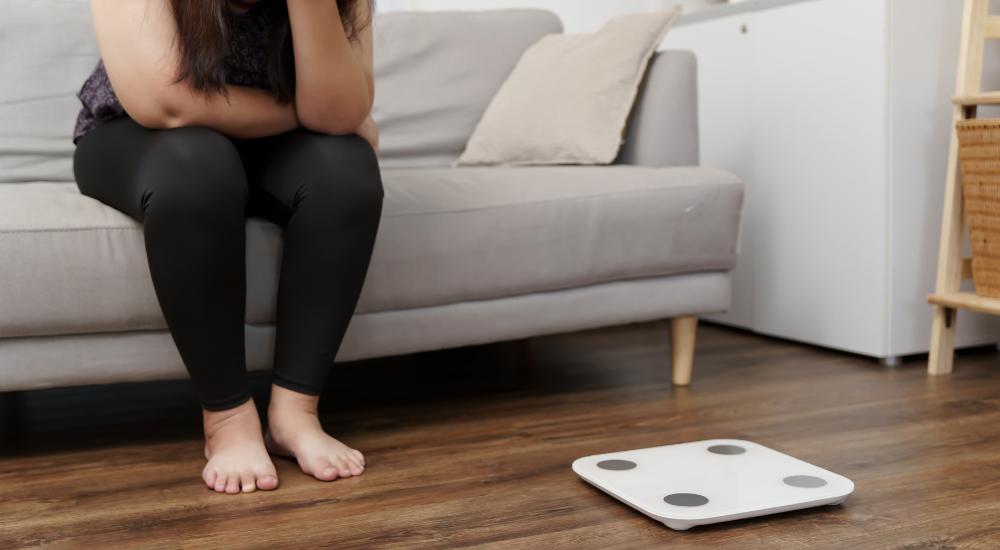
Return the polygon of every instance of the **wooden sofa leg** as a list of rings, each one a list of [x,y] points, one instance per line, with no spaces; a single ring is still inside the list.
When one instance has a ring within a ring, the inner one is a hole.
[[[690,385],[693,364],[698,318],[694,316],[673,317],[670,321],[673,377],[673,385],[682,386]]]

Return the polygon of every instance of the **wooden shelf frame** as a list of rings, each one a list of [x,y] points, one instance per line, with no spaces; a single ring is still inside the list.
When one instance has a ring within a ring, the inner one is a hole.
[[[957,310],[963,309],[996,315],[1000,314],[1000,300],[960,291],[962,281],[971,277],[970,259],[963,257],[963,241],[965,233],[965,217],[958,161],[958,139],[956,126],[959,121],[975,118],[977,105],[1000,105],[1000,91],[982,91],[983,58],[987,40],[1000,40],[1000,15],[989,15],[989,0],[965,0],[955,95],[953,99],[953,115],[944,200],[936,285],[935,291],[928,299],[934,306],[928,373],[932,375],[949,374],[953,368]]]
[[[1000,299],[983,296],[970,292],[954,292],[956,293],[931,294],[928,299],[930,303],[935,305],[953,309],[964,309],[977,312],[995,315],[1000,315]]]

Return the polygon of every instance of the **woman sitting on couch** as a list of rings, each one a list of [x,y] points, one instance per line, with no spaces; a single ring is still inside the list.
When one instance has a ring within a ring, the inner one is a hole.
[[[380,219],[383,194],[376,154],[378,133],[372,117],[372,0],[91,0],[102,60],[79,93],[84,106],[76,125],[74,168],[80,191],[141,221],[153,285],[169,329],[197,390],[203,410],[207,462],[202,475],[207,486],[219,492],[236,493],[278,487],[277,473],[268,453],[293,456],[304,472],[325,481],[363,473],[365,456],[325,433],[317,417],[318,400],[361,292]],[[266,438],[249,389],[245,364],[244,325],[246,291],[245,216],[263,217],[284,226],[284,244],[278,296],[276,346]]]

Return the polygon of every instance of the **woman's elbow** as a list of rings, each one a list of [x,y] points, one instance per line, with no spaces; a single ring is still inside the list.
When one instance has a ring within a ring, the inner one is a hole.
[[[192,125],[182,117],[165,112],[161,113],[149,114],[144,114],[130,117],[137,123],[144,128],[161,130],[178,128]]]
[[[355,133],[367,116],[358,118],[339,116],[312,116],[306,115],[300,117],[299,121],[303,127],[314,132],[335,135],[345,135]]]
[[[194,124],[189,114],[175,107],[168,100],[157,100],[153,99],[137,104],[123,105],[128,115],[138,124],[149,129],[172,129]]]
[[[297,114],[301,125],[305,128],[315,132],[336,135],[342,135],[355,133],[369,115],[371,108],[369,104],[359,104],[350,108],[314,108],[297,106]]]

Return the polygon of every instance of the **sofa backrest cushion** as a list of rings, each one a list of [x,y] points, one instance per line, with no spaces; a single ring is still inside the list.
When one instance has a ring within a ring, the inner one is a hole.
[[[71,159],[74,148],[71,137],[80,104],[75,94],[100,57],[92,29],[89,3],[85,0],[5,0],[0,7],[0,183],[35,181],[73,181]]]
[[[457,159],[493,97],[511,72],[525,50],[545,35],[562,32],[562,24],[555,14],[544,10],[520,9],[480,12],[470,11],[386,13],[380,16],[375,25],[375,59],[376,95],[373,117],[381,127],[382,166],[445,166]]]
[[[376,98],[373,115],[381,126],[382,165],[446,165],[457,158],[492,97],[513,68],[523,51],[545,34],[561,32],[561,23],[553,13],[540,10],[504,10],[481,12],[380,13],[374,25]],[[76,94],[99,58],[87,0],[5,0],[0,11],[0,183],[43,181],[72,181],[72,131],[80,105]]]

